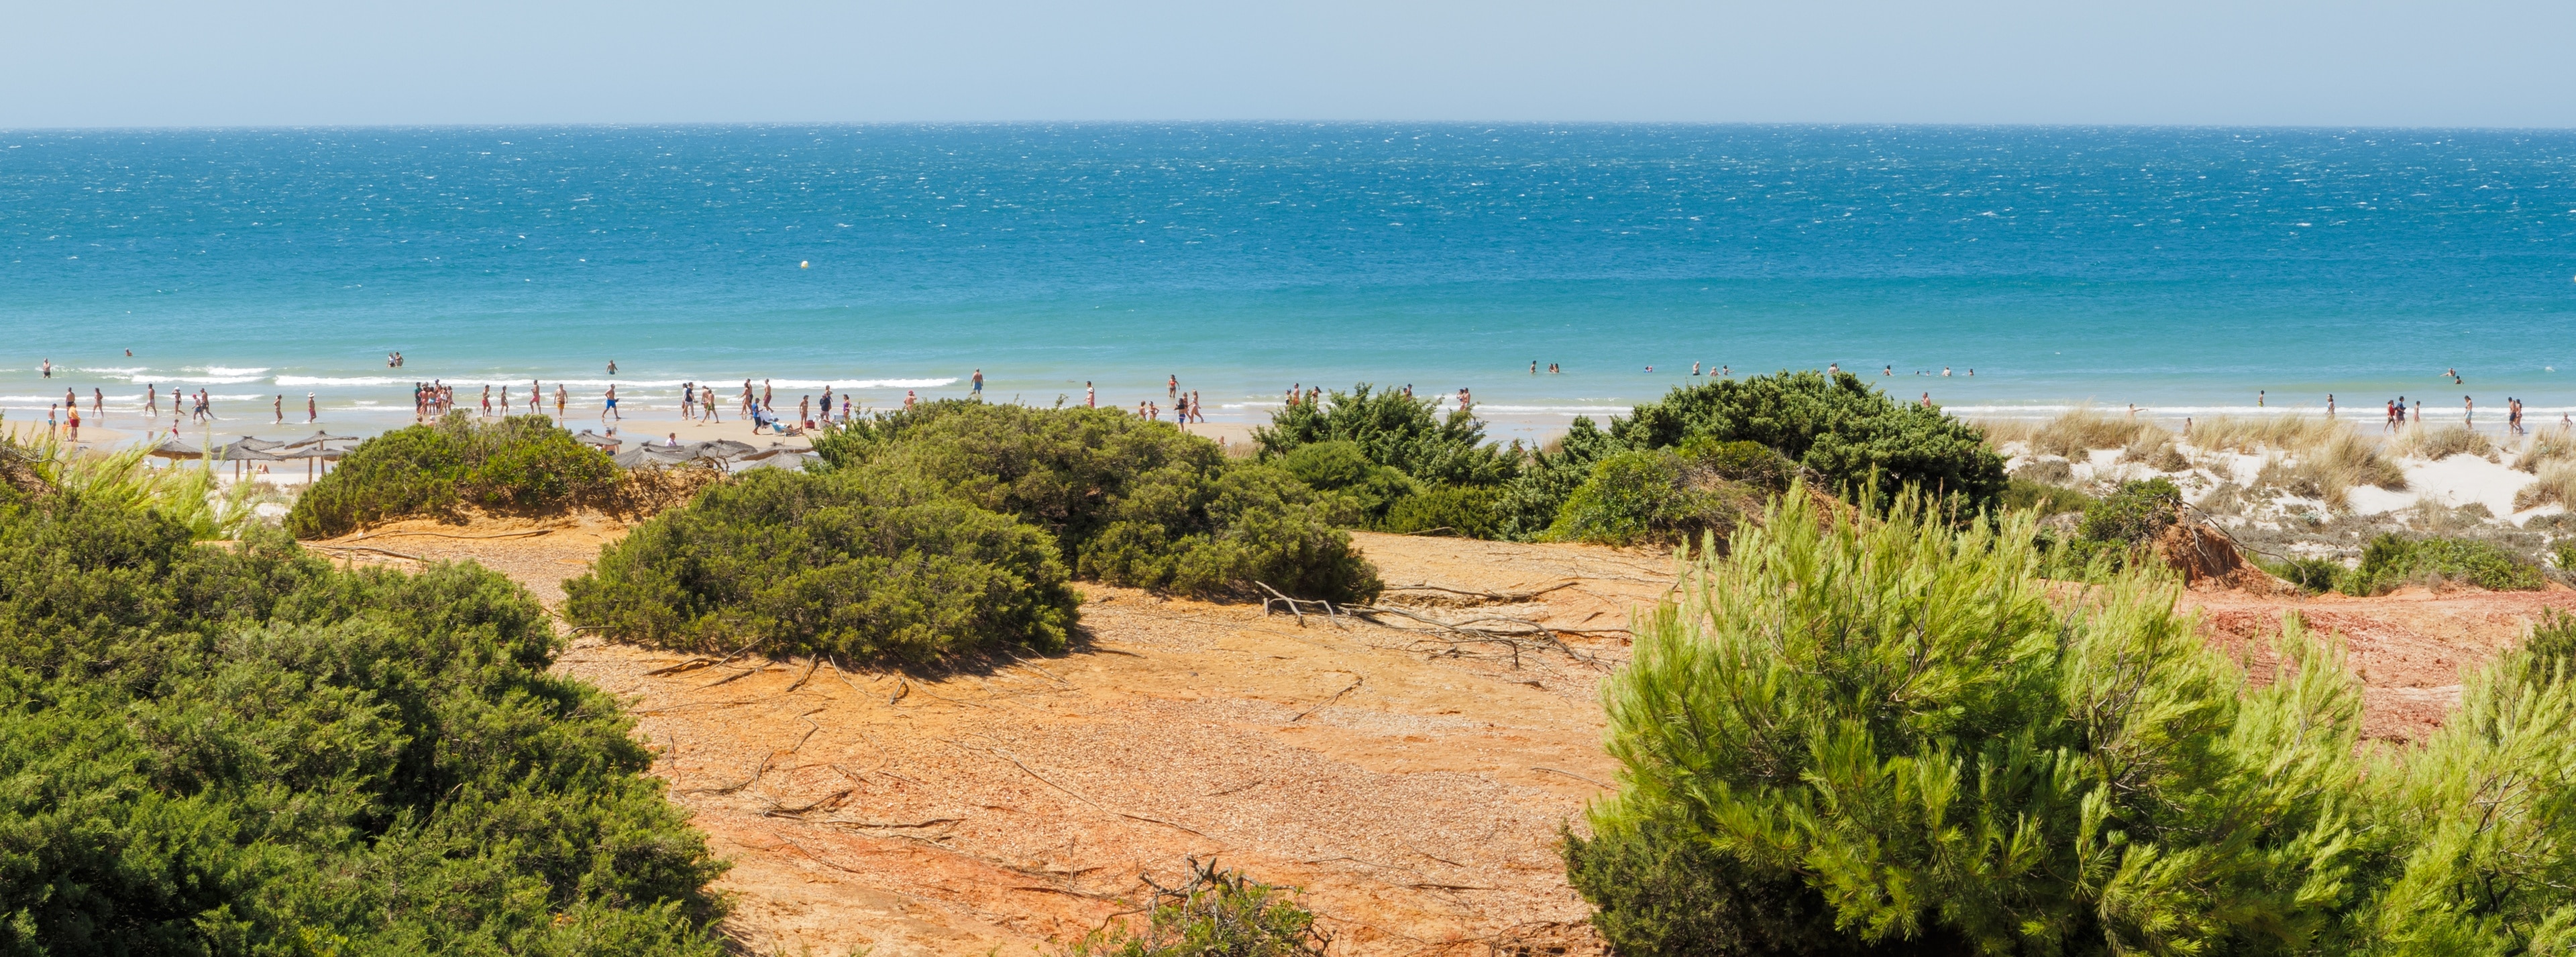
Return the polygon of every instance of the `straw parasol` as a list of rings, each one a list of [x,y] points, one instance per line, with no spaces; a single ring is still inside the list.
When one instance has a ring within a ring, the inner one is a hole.
[[[322,431],[318,431],[312,435],[285,443],[281,448],[301,448],[336,441],[356,441],[358,437],[349,435],[331,435]]]
[[[146,454],[151,457],[184,460],[201,459],[205,454],[204,450],[188,445],[174,436],[165,439],[151,448]]]
[[[252,447],[245,443],[262,441],[245,437],[244,441],[238,441],[223,447],[222,454],[218,456],[219,460],[235,463],[235,478],[242,477],[245,467],[244,463],[255,462],[278,461],[280,457],[258,448]],[[275,447],[278,443],[266,443],[271,447]]]

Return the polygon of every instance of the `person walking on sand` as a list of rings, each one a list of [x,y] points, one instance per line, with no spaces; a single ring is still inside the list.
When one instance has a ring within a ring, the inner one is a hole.
[[[308,425],[318,421],[318,404],[314,393],[308,390],[307,401]]]
[[[74,442],[79,441],[79,431],[81,423],[81,418],[77,403],[68,405],[67,412],[67,421],[69,429],[69,439]]]
[[[104,404],[103,389],[94,386],[93,393],[93,402],[92,406],[93,417],[104,420]]]
[[[774,392],[771,380],[763,378],[759,404],[761,409],[774,413]]]
[[[556,413],[555,417],[558,421],[562,420],[565,416],[568,405],[568,389],[563,383],[559,382],[553,396]]]
[[[618,399],[615,387],[613,383],[606,387],[604,398],[604,407],[600,417],[604,423],[613,417],[622,422],[622,415],[618,409]]]
[[[1177,379],[1176,374],[1167,375],[1167,399],[1176,399],[1178,396]]]
[[[808,427],[812,426],[811,408],[812,404],[812,396],[800,397],[798,421]]]
[[[2474,410],[2474,404],[2471,397],[2464,395],[2464,425],[2473,428]]]
[[[840,421],[846,425],[852,417],[852,399],[848,393],[844,393],[842,397]]]
[[[1085,388],[1085,408],[1096,408],[1096,393],[1092,381],[1086,381]]]
[[[283,398],[282,394],[276,394],[273,400],[274,424],[283,425]]]
[[[971,396],[975,398],[981,398],[984,388],[984,375],[978,367],[972,372],[970,390]],[[824,405],[827,411],[830,405],[827,395]]]
[[[542,396],[543,392],[540,381],[532,378],[528,400],[529,406],[529,415],[535,415],[540,414],[542,407]]]
[[[490,418],[493,410],[493,399],[492,388],[488,383],[483,386],[482,395],[480,401],[480,415],[484,418]]]
[[[749,417],[754,407],[754,393],[752,385],[749,379],[745,379],[743,383],[740,397],[740,414],[745,417]]]
[[[2326,403],[2327,414],[2330,419],[2335,418],[2336,414],[2336,407],[2334,395],[2329,393]]]
[[[147,413],[150,418],[157,419],[159,412],[157,398],[157,384],[148,383],[146,401]]]

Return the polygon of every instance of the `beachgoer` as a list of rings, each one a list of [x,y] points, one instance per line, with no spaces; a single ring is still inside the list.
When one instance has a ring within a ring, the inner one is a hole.
[[[2186,417],[2185,425],[2183,431],[2183,436],[2188,439],[2192,425],[2192,418]]]
[[[104,402],[103,389],[94,387],[93,392],[93,415],[103,419],[104,415]]]
[[[2336,405],[2334,395],[2329,393],[2326,405],[2329,419],[2336,417]]]
[[[157,384],[147,384],[147,411],[150,416],[157,419],[158,414],[157,389]]]
[[[2411,420],[2419,424],[2421,423],[2422,411],[2422,400],[2415,400],[2411,414]]]
[[[314,393],[308,390],[307,401],[308,424],[318,421],[318,404]]]
[[[1086,380],[1085,391],[1085,408],[1096,408],[1096,393],[1091,382]]]
[[[694,419],[696,406],[695,390],[693,382],[684,381],[683,388],[683,395],[678,408],[684,420]]]
[[[1539,364],[1537,360],[1532,360],[1530,367],[1530,374],[1534,376],[1538,374],[1538,368]]]
[[[665,447],[672,448],[678,447],[679,443],[675,432],[667,433],[666,443]]]
[[[744,379],[740,397],[740,413],[749,418],[755,406],[754,399],[754,392],[750,380]]]
[[[606,373],[611,376],[617,375],[617,364],[612,360],[606,363]]]
[[[1829,363],[1828,372],[1829,376],[1839,374],[1839,368],[1838,363]]]
[[[1883,377],[1892,377],[1892,364],[1883,365],[1882,373]]]
[[[568,403],[568,388],[560,381],[554,393],[554,403],[556,410],[556,417],[559,421],[564,417]]]
[[[831,421],[833,408],[833,394],[831,386],[827,383],[823,388],[819,405],[823,421],[827,424]]]
[[[480,404],[480,413],[482,417],[487,418],[491,417],[493,405],[492,387],[487,383],[483,388]]]
[[[529,405],[529,414],[534,415],[539,414],[541,410],[542,394],[541,382],[532,378],[528,401]]]
[[[42,360],[41,369],[41,377],[47,379],[52,378],[53,368],[49,358]]]
[[[917,402],[917,395],[915,391],[908,388],[904,404],[904,409],[908,411],[912,410]]]
[[[2258,408],[2264,407],[2266,395],[2264,390],[2258,390]]]
[[[702,419],[708,422],[719,422],[715,397],[712,389],[701,389],[699,396],[701,405]]]
[[[605,402],[600,418],[604,421],[614,417],[622,422],[622,415],[618,410],[618,399],[614,384],[610,384],[606,389],[604,398]]]
[[[771,380],[763,378],[759,404],[762,409],[774,412],[774,392]]]
[[[801,397],[799,404],[799,421],[811,426],[811,410],[812,396]]]
[[[283,398],[282,394],[276,394],[273,401],[274,424],[283,424]]]
[[[849,395],[845,393],[842,399],[842,405],[841,420],[846,423],[850,420],[852,413],[852,401]]]
[[[1721,377],[1731,377],[1731,366],[1721,366]]]
[[[971,394],[976,397],[980,397],[984,387],[984,375],[978,367],[973,372],[971,379]],[[828,411],[830,404],[827,390],[824,406]]]
[[[1972,366],[1966,372],[1966,377],[1974,377],[1976,374]]]
[[[1701,375],[1702,365],[1699,361],[1694,361],[1691,373],[1692,376],[1696,377]]]
[[[2397,407],[2395,402],[2392,400],[2387,402],[2384,411],[2383,431],[2394,431],[2396,427],[2397,415]]]
[[[81,417],[78,407],[76,403],[67,406],[67,420],[69,428],[69,436],[70,440],[77,442],[79,438],[79,431],[81,423]]]
[[[1928,392],[1923,392],[1920,402],[1923,408],[1930,408],[1932,405],[1929,398]]]
[[[1200,394],[1197,390],[1193,390],[1189,396],[1191,416],[1194,420],[1201,423],[1205,422]]]
[[[1950,377],[1952,373],[1951,367],[1944,366],[1941,375],[1944,377]]]
[[[2464,423],[2473,427],[2474,407],[2473,400],[2468,396],[2464,395]]]
[[[49,403],[47,421],[47,434],[55,433],[60,430],[59,415],[59,403]]]
[[[1167,375],[1167,398],[1175,399],[1178,397],[1177,380],[1176,374],[1171,375]]]

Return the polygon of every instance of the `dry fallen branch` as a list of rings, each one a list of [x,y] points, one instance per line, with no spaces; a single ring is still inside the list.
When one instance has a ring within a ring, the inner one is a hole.
[[[364,532],[342,540],[346,542],[373,538],[413,536],[473,540],[532,537],[551,534],[554,529],[538,529],[536,530],[470,535],[425,531],[386,531]]]
[[[1551,773],[1576,779],[1602,787],[1615,789],[1615,786],[1575,773],[1545,766],[1531,766],[1529,770]]]
[[[810,660],[806,670],[784,691],[792,693],[808,681],[820,666],[822,661],[822,657],[818,656]]]
[[[776,756],[774,752],[766,756],[750,776],[738,783],[722,787],[684,789],[676,793],[689,794],[703,793],[710,794],[729,794],[739,791],[757,781],[771,766]]]
[[[1429,583],[1388,586],[1385,591],[1434,591],[1489,600],[1498,603],[1514,603],[1525,602],[1547,593],[1571,587],[1579,583],[1580,579],[1568,579],[1562,582],[1540,589],[1524,592],[1499,592],[1453,588]]]
[[[1520,666],[1520,655],[1523,650],[1560,652],[1577,661],[1598,667],[1603,665],[1596,657],[1573,648],[1556,637],[1558,632],[1585,633],[1568,629],[1554,629],[1534,621],[1510,616],[1488,615],[1457,622],[1444,621],[1404,609],[1382,606],[1351,606],[1350,610],[1358,617],[1384,627],[1417,635],[1417,640],[1441,641],[1451,645],[1453,653],[1460,644],[1496,644],[1509,649],[1515,667]],[[1375,615],[1391,615],[1430,626],[1434,630],[1428,635],[1421,629],[1397,627],[1375,619]]]
[[[1360,687],[1365,680],[1365,675],[1359,675],[1352,683],[1325,700],[1314,705],[1294,716],[1289,723],[1293,724],[1323,707],[1335,703],[1348,693]]]
[[[702,690],[725,684],[764,670],[766,666],[761,666],[741,670],[729,676],[698,686],[694,690]]]
[[[828,805],[836,805],[842,799],[853,793],[854,789],[845,788],[808,803],[794,808],[774,803],[762,812],[763,817],[782,817],[795,818]]]
[[[714,659],[699,657],[694,657],[672,665],[643,672],[647,676],[656,676],[698,669],[716,664]]]

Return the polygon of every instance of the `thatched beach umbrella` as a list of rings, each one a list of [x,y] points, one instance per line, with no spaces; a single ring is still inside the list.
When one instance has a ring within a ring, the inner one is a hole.
[[[242,477],[246,462],[258,462],[277,461],[280,457],[258,448],[252,447],[241,440],[224,447],[217,459],[235,464],[235,475],[237,479]],[[249,442],[257,442],[262,440],[245,439]],[[266,443],[272,448],[278,443]]]
[[[615,437],[598,435],[590,430],[585,429],[574,436],[577,441],[596,447],[613,455],[624,443],[622,439]]]
[[[330,448],[318,440],[311,444],[297,444],[284,447],[271,453],[275,458],[283,460],[305,460],[308,466],[308,481],[317,477],[317,464],[334,461],[346,455],[346,450]]]
[[[357,436],[341,435],[331,435],[318,430],[314,435],[286,442],[281,448],[302,448],[335,441],[357,441]]]
[[[205,451],[189,445],[174,437],[167,438],[153,446],[146,454],[151,457],[178,460],[190,460],[204,458]]]
[[[262,439],[245,435],[227,444],[227,448],[240,448],[256,451],[266,451],[279,448],[287,444],[281,441]]]

